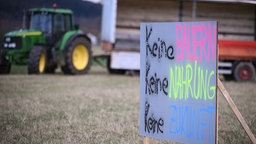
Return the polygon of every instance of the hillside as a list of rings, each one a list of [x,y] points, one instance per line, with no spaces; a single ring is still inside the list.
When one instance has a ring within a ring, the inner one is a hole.
[[[27,0],[12,0],[10,1],[0,0],[0,37],[2,37],[4,33],[8,32],[8,31],[20,29],[22,26],[22,18],[24,11],[30,8],[37,7],[52,7],[52,3],[57,3],[59,9],[60,8],[65,8],[73,10],[75,14],[76,19],[76,23],[80,24],[80,28],[86,32],[88,32],[92,33],[96,35],[99,35],[100,31],[101,13],[101,5],[83,1],[81,0]]]

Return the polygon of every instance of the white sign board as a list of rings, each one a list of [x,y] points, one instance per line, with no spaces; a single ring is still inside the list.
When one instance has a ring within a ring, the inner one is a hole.
[[[217,105],[216,101],[217,97],[216,87],[217,75],[217,22],[181,22],[173,23],[169,22],[167,23],[142,23],[140,27],[141,32],[140,37],[140,51],[141,55],[140,66],[140,85],[141,89],[140,94],[140,135],[183,143],[196,144],[206,144],[216,143],[216,110]]]

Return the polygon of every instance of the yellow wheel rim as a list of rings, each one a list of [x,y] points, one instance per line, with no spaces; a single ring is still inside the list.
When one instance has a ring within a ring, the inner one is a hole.
[[[74,49],[72,56],[72,61],[74,66],[77,70],[81,70],[86,69],[84,68],[88,65],[89,59],[89,53],[87,48],[83,45],[77,45]]]
[[[39,61],[39,72],[42,73],[44,72],[45,66],[46,61],[45,54],[41,54]]]

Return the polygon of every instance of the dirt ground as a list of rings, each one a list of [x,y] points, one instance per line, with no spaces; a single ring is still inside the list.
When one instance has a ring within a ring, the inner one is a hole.
[[[139,95],[140,88],[138,75],[133,77],[128,75],[123,76],[117,75],[111,75],[107,73],[106,69],[95,65],[89,73],[83,76],[66,76],[60,73],[53,75],[36,75],[16,74],[0,76],[0,143],[8,144],[9,143],[80,143],[95,144],[93,143],[134,144],[143,143],[143,137],[139,136]],[[255,136],[256,134],[256,82],[240,83],[232,81],[225,81],[222,79],[225,86]],[[218,98],[218,141],[220,144],[251,143],[248,137],[225,100],[223,96],[219,93]],[[156,144],[172,143],[165,141],[151,139],[151,143]]]

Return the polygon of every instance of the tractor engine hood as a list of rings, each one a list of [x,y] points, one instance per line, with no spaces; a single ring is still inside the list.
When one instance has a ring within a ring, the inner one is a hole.
[[[19,30],[17,31],[13,31],[6,34],[5,33],[5,37],[14,37],[12,36],[16,37],[15,36],[19,37],[20,35],[20,37],[31,36],[37,36],[42,35],[42,32],[37,30]]]
[[[13,31],[6,34],[5,34],[4,38],[3,47],[6,49],[20,49],[24,46],[29,47],[27,46],[32,46],[33,43],[37,43],[42,37],[43,33],[41,31],[35,30],[20,30],[16,31]],[[24,43],[25,45],[21,44]]]

